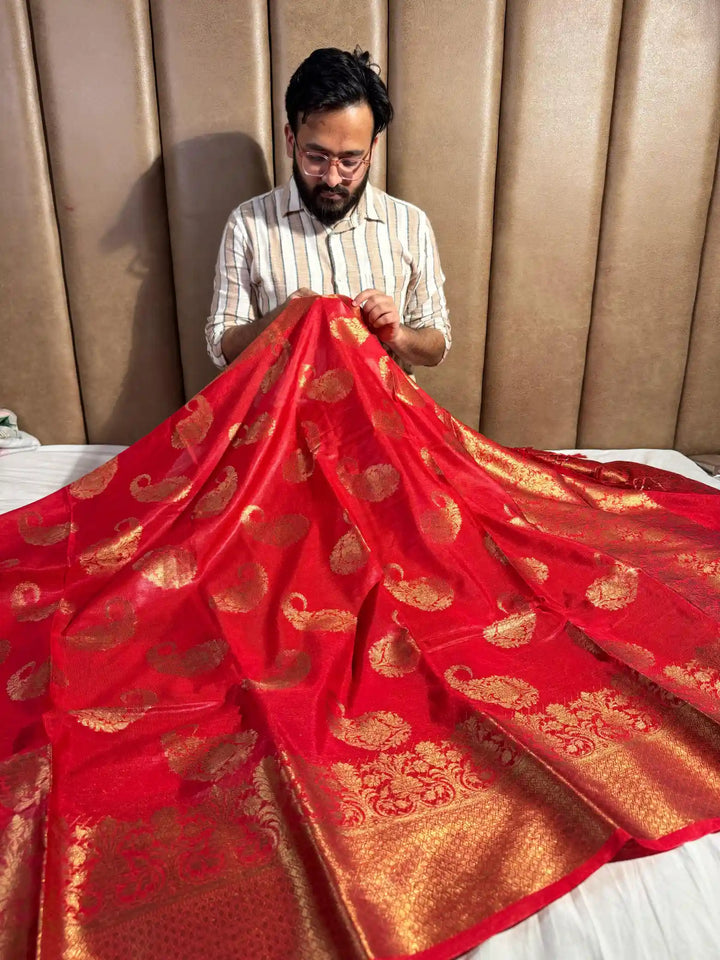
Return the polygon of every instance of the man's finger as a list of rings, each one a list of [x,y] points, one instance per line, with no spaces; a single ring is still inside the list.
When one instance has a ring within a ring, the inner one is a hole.
[[[382,292],[374,288],[369,288],[360,292],[353,300],[353,306],[362,306],[363,303],[374,296],[383,296]]]
[[[394,305],[391,301],[390,303],[378,303],[368,308],[367,306],[364,310],[364,314],[367,321],[374,324],[378,322],[386,323],[391,321],[382,319],[387,316],[392,320],[396,313]]]

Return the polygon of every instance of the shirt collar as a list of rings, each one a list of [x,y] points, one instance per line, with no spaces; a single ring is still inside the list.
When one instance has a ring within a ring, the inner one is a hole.
[[[356,227],[361,219],[384,222],[385,218],[382,213],[377,202],[377,191],[368,183],[362,197],[349,216],[335,225],[333,229],[337,232],[342,232]],[[284,188],[285,194],[285,210],[286,216],[294,213],[305,212],[316,222],[316,218],[307,210],[301,199],[294,177],[292,175]]]

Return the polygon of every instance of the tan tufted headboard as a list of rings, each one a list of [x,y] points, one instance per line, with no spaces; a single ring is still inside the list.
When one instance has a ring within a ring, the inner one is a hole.
[[[47,442],[132,442],[169,414],[214,374],[204,350],[203,324],[211,299],[213,266],[223,224],[233,206],[288,176],[282,137],[284,88],[295,65],[316,46],[368,47],[382,67],[396,111],[375,182],[428,211],[440,245],[454,330],[454,348],[443,366],[421,374],[421,382],[453,413],[503,443],[544,447],[674,447],[690,453],[720,451],[720,192],[717,161],[720,130],[720,2],[714,0],[343,0],[0,0],[0,41],[3,95],[0,99],[0,403],[17,411],[23,427]]]

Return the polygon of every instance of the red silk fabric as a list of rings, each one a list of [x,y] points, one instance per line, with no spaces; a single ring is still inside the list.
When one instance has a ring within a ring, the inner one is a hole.
[[[720,827],[720,497],[708,488],[649,468],[504,449],[456,422],[392,363],[346,299],[298,300],[225,372],[174,416],[107,465],[37,504],[0,517],[0,693],[3,711],[0,780],[2,956],[107,960],[185,958],[451,958],[556,898],[611,857],[665,849]]]

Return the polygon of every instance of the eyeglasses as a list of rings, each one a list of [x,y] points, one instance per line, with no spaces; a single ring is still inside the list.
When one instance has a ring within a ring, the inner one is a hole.
[[[352,181],[360,179],[364,174],[365,170],[372,163],[372,145],[369,150],[370,158],[360,157],[330,157],[325,154],[312,150],[306,151],[295,140],[295,146],[301,157],[301,166],[306,176],[321,178],[327,173],[331,165],[335,165],[339,175],[343,180]]]

